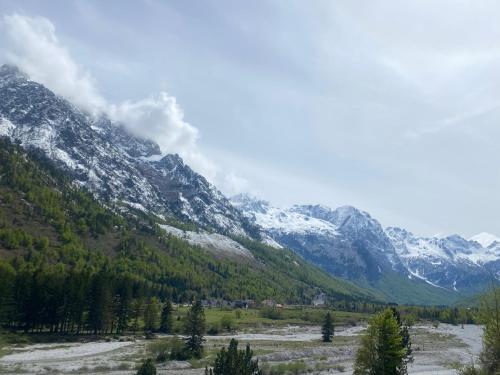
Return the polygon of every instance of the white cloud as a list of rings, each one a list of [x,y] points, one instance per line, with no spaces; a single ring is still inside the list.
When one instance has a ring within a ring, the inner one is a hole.
[[[3,17],[6,34],[10,43],[7,52],[7,59],[34,80],[42,83],[59,95],[64,97],[84,110],[96,114],[103,111],[105,107],[105,100],[98,94],[95,84],[90,75],[75,63],[66,49],[60,43],[55,33],[55,27],[48,19],[41,17],[29,17],[16,14]]]
[[[200,151],[198,145],[199,130],[185,121],[183,112],[175,98],[164,92],[136,101],[126,101],[118,104],[110,103],[102,97],[91,75],[75,62],[67,49],[58,39],[54,25],[49,19],[42,17],[32,17],[15,14],[4,16],[3,21],[8,43],[6,55],[9,62],[15,65],[32,79],[43,84],[57,94],[65,98],[78,107],[93,115],[107,114],[112,120],[122,123],[135,135],[153,140],[158,143],[163,153],[178,153],[187,164],[224,190],[232,193],[247,182],[231,173],[227,175],[205,157]]]

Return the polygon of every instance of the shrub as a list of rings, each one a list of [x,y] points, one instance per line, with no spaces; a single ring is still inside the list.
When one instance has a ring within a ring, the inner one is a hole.
[[[233,328],[233,321],[232,317],[228,315],[224,315],[223,317],[222,315],[220,322],[220,326],[224,329],[228,331],[231,331]]]
[[[216,357],[213,369],[205,368],[205,375],[262,375],[262,371],[259,370],[258,361],[252,359],[253,353],[248,345],[245,350],[238,350],[238,342],[232,338],[228,349],[222,348]]]
[[[282,314],[281,310],[275,309],[277,308],[272,308],[268,307],[261,310],[260,313],[261,317],[274,320],[281,320],[282,318]]]
[[[219,334],[221,330],[219,325],[220,324],[216,323],[208,327],[207,333],[210,335],[217,335]]]
[[[143,361],[142,365],[141,365],[136,374],[137,375],[155,375],[157,374],[155,365],[154,364],[152,360],[153,359],[148,359],[144,361]]]
[[[271,366],[267,364],[263,366],[263,374],[268,375],[286,375],[291,374],[295,375],[307,373],[309,369],[307,365],[304,361],[295,361],[297,362],[283,363]]]
[[[157,340],[148,344],[147,349],[150,355],[158,362],[164,362],[168,360],[186,360],[188,356],[182,341],[178,336],[175,336],[171,338]]]
[[[239,319],[237,320],[241,319],[242,312],[241,309],[237,309],[236,311],[235,309],[235,313],[236,319]]]
[[[161,339],[150,343],[146,346],[148,351],[154,359],[158,362],[165,362],[169,358],[171,350],[171,339]]]

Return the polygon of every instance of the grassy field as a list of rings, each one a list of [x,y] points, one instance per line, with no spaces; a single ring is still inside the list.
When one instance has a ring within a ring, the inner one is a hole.
[[[215,333],[226,330],[240,330],[244,331],[253,330],[258,330],[259,328],[280,327],[291,325],[318,325],[322,323],[325,315],[329,310],[332,314],[336,325],[356,325],[360,322],[366,321],[370,318],[370,314],[352,312],[336,311],[323,308],[299,307],[287,307],[280,309],[269,308],[253,309],[206,308],[205,311],[207,330]],[[182,321],[187,312],[188,307],[178,307],[174,314],[175,318],[175,330],[179,332],[182,330]]]

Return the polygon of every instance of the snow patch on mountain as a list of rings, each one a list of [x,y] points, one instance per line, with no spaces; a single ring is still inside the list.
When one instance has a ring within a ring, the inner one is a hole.
[[[424,280],[433,285],[456,291],[472,290],[482,284],[487,285],[489,278],[489,269],[493,268],[495,274],[495,267],[494,262],[500,261],[500,247],[484,248],[479,242],[467,240],[457,234],[444,237],[420,237],[400,228],[387,228],[386,232],[391,239],[399,257],[411,274]]]
[[[264,231],[269,231],[285,233],[307,234],[308,233],[320,233],[334,236],[338,234],[336,225],[324,220],[316,218],[300,213],[295,206],[290,208],[280,208],[271,206],[268,202],[260,200],[242,194],[230,199],[233,205],[244,212],[247,216],[257,223]]]
[[[0,136],[10,136],[15,128],[15,125],[7,119],[2,117],[0,117]]]
[[[199,246],[209,251],[226,255],[241,257],[254,260],[252,253],[247,248],[228,237],[217,233],[211,233],[204,231],[196,232],[183,230],[167,225],[160,225],[161,228],[167,232],[167,233],[180,238],[195,246]]]
[[[469,238],[469,241],[474,241],[478,243],[484,247],[485,248],[487,248],[496,242],[500,243],[500,238],[492,234],[486,232],[482,232],[478,234]]]

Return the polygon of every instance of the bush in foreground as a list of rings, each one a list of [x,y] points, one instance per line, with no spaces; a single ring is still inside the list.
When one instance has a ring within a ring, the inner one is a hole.
[[[205,368],[205,375],[260,375],[264,374],[259,370],[258,361],[252,359],[253,354],[248,344],[245,350],[238,350],[238,343],[236,340],[232,339],[227,350],[224,346],[217,355],[213,369]]]
[[[144,361],[136,374],[137,375],[156,375],[157,373],[156,368],[154,364],[152,359],[148,359]]]

